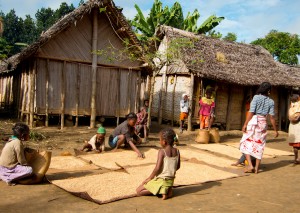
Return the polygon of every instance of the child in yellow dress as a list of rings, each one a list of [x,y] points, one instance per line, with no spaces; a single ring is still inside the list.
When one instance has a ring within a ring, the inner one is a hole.
[[[172,197],[172,189],[175,177],[176,172],[180,167],[180,155],[179,150],[173,147],[174,143],[176,139],[176,135],[173,129],[169,128],[165,128],[160,133],[160,143],[163,149],[160,149],[158,153],[158,159],[155,167],[153,171],[149,177],[144,181],[142,183],[136,190],[138,196],[151,195],[151,194],[156,195],[161,194],[163,200]]]

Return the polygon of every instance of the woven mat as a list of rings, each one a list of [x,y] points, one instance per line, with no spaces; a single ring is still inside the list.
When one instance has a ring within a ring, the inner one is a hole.
[[[209,153],[205,151],[193,149],[180,149],[180,154],[182,158],[190,159],[194,158],[201,162],[206,163],[204,164],[212,165],[223,168],[230,167],[231,167],[232,161],[226,158],[217,156],[213,154]]]
[[[136,153],[134,151],[130,150],[124,150],[120,149],[115,152],[106,152],[98,154],[81,155],[77,157],[79,157],[87,161],[91,161],[94,164],[103,168],[109,169],[112,170],[117,170],[121,168],[120,165],[123,167],[134,166],[145,164],[154,164],[156,163],[158,150],[154,149],[142,149],[140,150],[144,153],[145,157],[144,159],[138,158]]]
[[[148,166],[130,167],[126,169],[128,173],[117,171],[112,171],[102,174],[100,174],[60,180],[49,180],[55,185],[79,197],[101,204],[136,196],[136,192],[135,191],[139,184],[148,177],[154,168],[154,165],[146,165]],[[183,186],[196,184],[230,178],[237,177],[239,176],[239,174],[228,172],[213,168],[209,166],[196,163],[182,162],[180,170],[176,173],[175,186]],[[173,192],[176,193],[176,188]]]
[[[270,148],[269,149],[268,145],[267,143],[264,151],[264,158],[268,158],[278,156],[288,156],[295,155],[292,152],[286,151]],[[239,148],[240,143],[226,143],[226,145],[234,147]]]
[[[77,157],[71,156],[54,156],[56,157],[52,157],[50,167],[49,167],[50,169],[61,170],[73,170],[71,171],[78,170],[97,169],[98,167],[93,165],[88,162],[81,159]]]

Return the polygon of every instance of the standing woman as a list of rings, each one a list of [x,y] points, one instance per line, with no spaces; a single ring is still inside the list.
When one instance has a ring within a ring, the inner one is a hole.
[[[245,172],[253,172],[258,173],[259,167],[263,154],[265,146],[268,126],[267,121],[267,116],[269,115],[271,123],[276,133],[275,137],[278,137],[278,133],[274,117],[274,101],[269,97],[271,90],[271,84],[268,82],[263,82],[259,87],[256,94],[253,98],[250,105],[250,109],[246,120],[242,129],[243,133],[243,136],[240,142],[240,151],[245,154],[247,160],[249,165],[245,167]],[[256,159],[256,164],[254,168],[251,162],[251,155]]]

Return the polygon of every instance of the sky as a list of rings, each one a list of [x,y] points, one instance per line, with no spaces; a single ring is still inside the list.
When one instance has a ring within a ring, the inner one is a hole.
[[[228,32],[232,32],[236,34],[239,41],[249,43],[255,39],[264,37],[269,31],[273,29],[284,32],[288,32],[292,34],[300,34],[300,15],[299,11],[300,5],[300,0],[193,0],[195,1],[177,0],[183,6],[184,17],[189,11],[191,12],[197,8],[201,16],[199,20],[200,25],[205,19],[211,15],[221,16],[226,17],[215,30],[220,32],[225,36]],[[50,7],[53,9],[57,9],[62,2],[72,3],[76,8],[80,0],[0,0],[0,10],[6,13],[13,9],[15,10],[17,15],[24,18],[26,14],[30,14],[33,18],[37,10],[43,7]],[[115,4],[123,8],[123,14],[128,18],[134,18],[136,11],[133,4],[139,5],[145,15],[148,14],[152,5],[153,1],[145,0],[114,0]],[[167,0],[161,0],[164,6],[172,6],[175,1]]]

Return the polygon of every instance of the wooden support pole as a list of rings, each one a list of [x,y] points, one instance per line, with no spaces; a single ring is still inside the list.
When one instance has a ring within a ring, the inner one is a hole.
[[[131,86],[132,82],[132,78],[131,80],[132,76],[132,71],[133,70],[129,69],[128,74],[128,86],[127,90],[128,89],[127,93],[128,97],[128,113],[132,112],[131,111],[131,90],[132,84]]]
[[[21,106],[21,119],[23,122],[24,112],[26,108],[26,103],[28,88],[28,83],[27,72],[25,71],[22,77],[24,80],[24,88]]]
[[[121,87],[120,83],[121,73],[120,69],[118,69],[117,83],[118,87],[117,94],[117,125],[116,123],[117,127],[119,125],[120,113],[120,99]]]
[[[24,95],[23,96],[24,90],[24,82],[23,75],[24,65],[22,65],[22,70],[20,76],[21,79],[20,80],[21,82],[19,95],[18,110],[18,119],[21,120],[21,110],[23,97]]]
[[[45,89],[45,126],[48,127],[49,125],[49,59],[47,59],[46,63],[45,78],[46,82]]]
[[[78,127],[79,119],[79,109],[80,93],[80,80],[81,76],[80,78],[81,73],[80,68],[80,64],[78,64],[77,66],[76,75],[77,73],[76,82],[76,102],[75,106],[76,110],[76,114],[75,127]]]
[[[174,83],[172,94],[172,106],[171,121],[171,125],[174,126],[174,119],[175,103],[175,97],[176,87],[177,79],[177,75],[175,75],[174,81],[173,85]]]
[[[140,98],[141,82],[141,71],[139,71],[138,74],[138,78],[136,83],[136,87],[135,102],[135,113],[137,113],[139,111],[140,107]]]
[[[188,131],[192,131],[192,124],[193,112],[192,114],[193,110],[194,102],[193,98],[194,88],[194,75],[192,72],[191,74],[190,78],[191,77],[190,87],[189,96],[190,94],[190,99],[189,104],[190,104],[189,108],[190,106],[190,111],[188,117]]]
[[[278,130],[281,131],[282,114],[282,110],[281,110],[284,104],[282,104],[282,98],[283,100],[282,95],[282,91],[279,87],[277,90],[278,92],[278,97],[279,95],[278,100],[279,100],[278,103],[278,107],[277,105],[278,109]]]
[[[226,131],[229,131],[230,130],[231,120],[231,113],[232,109],[231,111],[232,105],[232,90],[231,86],[229,86],[228,97],[227,111],[226,116]]]
[[[96,115],[96,95],[97,89],[96,91],[97,81],[97,62],[98,58],[97,54],[93,53],[92,56],[92,73],[91,80],[92,78],[91,103],[91,111],[90,124],[90,128],[94,128],[95,127]],[[93,15],[92,42],[92,51],[96,51],[97,49],[98,28],[98,9],[94,9],[93,11]]]
[[[32,70],[30,72],[30,95],[29,110],[30,114],[29,119],[29,125],[32,129],[34,122],[34,109],[35,93],[35,83],[36,67],[36,61],[34,61],[32,65]]]
[[[66,61],[64,61],[63,64],[61,71],[61,129],[65,128],[64,127],[65,109],[65,79],[66,65]]]

